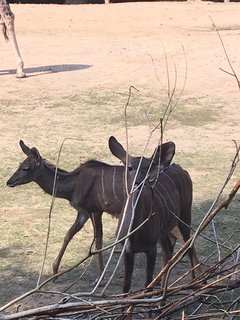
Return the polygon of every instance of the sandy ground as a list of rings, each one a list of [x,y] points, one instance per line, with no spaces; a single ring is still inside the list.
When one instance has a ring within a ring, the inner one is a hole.
[[[63,99],[67,105],[69,99],[78,99],[82,92],[93,91],[100,94],[106,90],[128,93],[129,85],[155,93],[167,86],[169,80],[172,91],[176,79],[178,92],[180,92],[186,75],[186,83],[182,98],[196,100],[204,98],[210,106],[212,100],[225,106],[224,113],[228,115],[225,122],[237,121],[239,92],[236,80],[230,75],[220,70],[231,71],[219,37],[213,27],[211,19],[214,21],[220,33],[233,68],[239,75],[240,65],[239,57],[240,41],[239,3],[222,4],[209,2],[190,1],[188,2],[155,2],[95,5],[11,5],[16,17],[16,28],[19,45],[25,64],[27,78],[19,80],[14,77],[15,60],[9,44],[1,42],[0,57],[1,97],[2,105],[17,108],[17,112],[22,109],[27,118],[27,112],[36,106],[39,100],[43,105],[45,100],[56,101]],[[220,127],[216,132],[216,141],[220,141],[219,133],[230,139],[239,139],[239,130],[225,128],[226,135]],[[23,134],[16,131],[8,139],[14,149],[19,138],[24,138]],[[6,144],[6,137],[2,136],[0,144],[3,148]],[[6,132],[6,123],[0,123],[0,129]],[[135,136],[141,136],[141,128],[136,130]],[[89,109],[89,120],[98,110],[91,113]],[[125,102],[117,102],[123,108]],[[179,137],[179,132],[170,138]],[[60,138],[66,138],[65,132]],[[100,144],[107,140],[105,136]],[[209,140],[206,136],[205,143]]]
[[[109,88],[128,87],[132,85],[138,87],[159,85],[152,63],[153,58],[159,77],[165,77],[165,68],[164,47],[167,54],[170,65],[175,64],[179,74],[183,76],[185,67],[183,46],[186,53],[188,67],[186,88],[184,94],[198,96],[204,95],[219,96],[238,93],[235,80],[218,69],[230,70],[220,42],[212,26],[210,16],[219,29],[228,53],[236,72],[239,72],[240,28],[239,15],[240,3],[225,4],[189,1],[185,3],[152,2],[103,5],[11,5],[16,17],[16,28],[19,45],[23,57],[28,78],[23,80],[16,80],[12,74],[15,64],[14,58],[10,46],[1,41],[0,60],[1,90],[1,98],[7,97],[10,92],[20,96],[23,91],[35,92],[37,97],[44,96],[49,93],[56,96],[73,94],[77,91],[94,87]]]

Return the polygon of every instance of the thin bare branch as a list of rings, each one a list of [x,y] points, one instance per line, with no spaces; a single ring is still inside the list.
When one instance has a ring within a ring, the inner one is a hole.
[[[220,70],[232,76],[236,79],[238,85],[239,91],[240,89],[240,81],[233,67],[228,54],[224,43],[222,38],[217,27],[215,23],[211,17],[210,15],[209,17],[212,22],[212,24],[215,30],[216,31],[220,41],[226,58],[228,63],[231,70],[231,72],[227,71],[224,70],[220,68]]]

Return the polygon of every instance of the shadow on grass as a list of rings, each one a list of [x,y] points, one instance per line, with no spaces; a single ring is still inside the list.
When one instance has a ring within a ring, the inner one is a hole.
[[[93,65],[77,64],[64,64],[60,65],[54,65],[42,66],[38,67],[24,68],[24,71],[27,75],[27,77],[30,77],[42,75],[53,73],[58,73],[75,71],[79,70],[83,70],[91,67]],[[11,69],[7,70],[0,70],[0,76],[12,74],[16,74],[16,69]]]
[[[33,289],[36,283],[38,278],[38,274],[33,272],[28,271],[27,259],[23,259],[26,261],[26,265],[22,265],[20,255],[16,253],[19,252],[24,251],[23,247],[19,245],[15,245],[8,247],[0,248],[0,259],[1,263],[0,267],[0,285],[1,291],[0,306],[1,306],[21,295],[27,291]],[[25,256],[25,253],[22,254]]]
[[[32,266],[31,257],[31,252],[19,244],[8,247],[4,247],[0,248],[0,260],[2,263],[0,274],[0,285],[1,291],[0,306],[1,306],[30,290],[35,289],[38,279],[39,273],[30,271]],[[70,285],[76,282],[75,286],[71,288],[70,292],[86,292],[92,289],[97,276],[97,258],[93,262],[85,273],[81,280],[77,282],[80,275],[84,272],[86,265],[78,268],[63,276],[58,278],[56,282],[51,282],[43,288],[46,290],[62,292]],[[216,228],[219,239],[222,243],[233,234],[236,234],[226,243],[230,248],[235,247],[239,240],[239,236],[240,222],[238,218],[240,196],[237,195],[232,202],[227,210],[222,210],[215,218]],[[133,277],[133,281],[132,290],[138,290],[143,288],[145,275],[146,259],[143,254],[137,254]],[[58,302],[63,297],[60,295],[56,295],[36,293],[18,304],[22,304],[23,308],[27,306],[34,306],[48,304]],[[208,256],[217,249],[215,244],[199,236],[196,241],[197,252],[201,261]],[[195,203],[193,209],[193,228],[196,228],[212,204],[212,200],[207,200],[203,202]],[[122,262],[118,272],[109,288],[108,292],[121,293],[122,291],[123,274],[124,270]],[[174,280],[179,276],[187,271],[190,266],[188,257],[185,257],[174,269],[171,273],[170,282]],[[203,234],[214,241],[214,235],[210,225],[204,230]],[[162,264],[161,254],[159,251],[154,275],[158,274]],[[113,258],[107,277],[110,275],[119,257],[119,252]],[[215,263],[218,257],[216,253],[208,263]],[[71,262],[63,263],[64,269],[70,266]],[[222,247],[222,255],[226,254],[229,250]],[[52,275],[50,274],[44,274],[43,281]],[[179,244],[175,247],[175,251],[179,248]]]
[[[224,244],[222,248],[223,254],[234,248],[239,243],[240,231],[240,221],[238,217],[239,213],[239,208],[240,196],[238,193],[233,199],[229,205],[227,209],[220,210],[214,218],[214,227],[212,221],[211,221],[196,240],[196,245],[198,253],[203,257],[207,258],[210,254],[210,252],[216,251],[217,246],[216,243],[216,239],[220,244]],[[195,231],[197,227],[198,227],[202,220],[209,210],[214,200],[208,200],[198,203],[193,203],[192,227]],[[222,201],[226,199],[228,195],[226,193],[217,203],[214,208],[214,209],[218,207]],[[217,251],[215,255],[217,258]]]

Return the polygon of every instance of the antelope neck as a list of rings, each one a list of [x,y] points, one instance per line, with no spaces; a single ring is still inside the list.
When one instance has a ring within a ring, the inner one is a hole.
[[[48,165],[47,163],[43,163],[40,169],[40,173],[36,179],[36,183],[47,193],[51,195],[53,194],[54,181],[56,178],[55,187],[55,196],[57,197],[66,199],[70,201],[75,185],[74,172],[69,172],[59,169],[58,169],[56,173],[56,167],[54,166]]]

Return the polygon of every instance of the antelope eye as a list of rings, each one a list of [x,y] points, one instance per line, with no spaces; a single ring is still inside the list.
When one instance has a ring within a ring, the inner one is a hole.
[[[30,167],[28,166],[25,167],[24,166],[22,170],[25,171],[29,171],[30,169]]]

